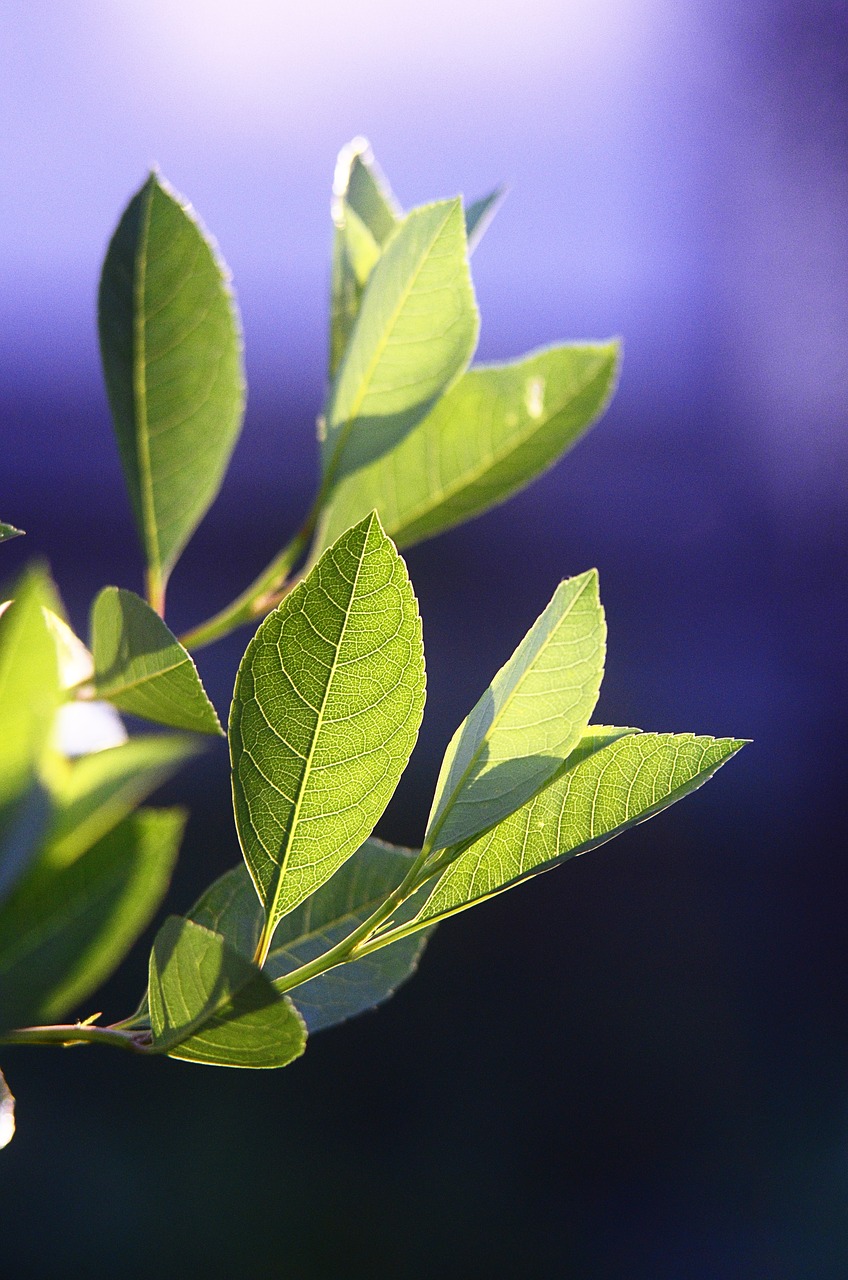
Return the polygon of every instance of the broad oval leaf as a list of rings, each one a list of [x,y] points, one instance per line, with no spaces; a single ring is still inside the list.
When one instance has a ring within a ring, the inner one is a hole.
[[[109,976],[149,921],[165,893],[178,850],[185,819],[183,811],[142,809],[130,815],[74,862],[58,867],[40,862],[22,879],[0,911],[0,1028],[7,1029],[27,1023],[54,1020],[78,1004]]]
[[[64,865],[73,861],[99,840],[154,790],[168,779],[177,769],[197,752],[196,740],[174,735],[144,735],[132,739],[121,745],[94,752],[56,768],[51,778],[52,820],[47,836],[44,858],[54,866]]]
[[[175,1058],[212,1065],[261,1068],[283,1067],[303,1053],[306,1042],[306,1026],[290,1001],[276,992],[268,977],[226,943],[221,936],[190,920],[170,916],[157,935],[150,957],[149,1008],[155,1048]]]
[[[467,246],[461,202],[458,198],[420,207],[406,216],[388,240],[369,280],[332,388],[323,427],[322,451],[326,486],[343,473],[384,452],[429,411],[437,397],[468,363],[476,343],[479,322],[467,260]]]
[[[330,950],[363,923],[402,882],[416,854],[370,837],[340,869],[308,899],[281,920],[263,970],[272,980],[282,977]],[[310,1034],[372,1009],[386,1000],[416,972],[427,938],[424,931],[358,960],[347,962],[287,992],[304,1018]],[[241,864],[213,883],[189,914],[192,920],[221,935],[246,958],[253,957],[263,924],[263,912],[245,865]]]
[[[561,346],[538,351],[509,364],[476,366],[467,371],[424,418],[388,452],[339,479],[322,517],[317,547],[326,546],[370,509],[377,509],[388,533],[403,547],[432,536],[498,504],[537,477],[573,446],[600,417],[614,392],[619,362],[618,342]]]
[[[596,727],[590,730],[561,773],[529,802],[468,847],[441,874],[416,920],[420,924],[435,921],[491,896],[574,855],[588,851],[664,809],[703,784],[745,744],[742,740],[697,737],[693,734],[660,734]]]
[[[418,606],[403,562],[374,514],[344,534],[260,627],[248,646],[238,672],[229,722],[235,816],[242,849],[271,927],[321,885],[367,839],[393,793],[417,737],[425,699],[424,655]]]
[[[154,610],[133,592],[113,587],[103,589],[94,601],[91,618],[91,640],[95,669],[94,685],[98,696],[123,711],[176,728],[211,734],[223,734],[217,714],[203,687],[193,659]]]
[[[7,523],[0,522],[0,542],[6,541],[24,535],[25,532]]]
[[[217,493],[241,428],[245,395],[240,327],[226,267],[189,206],[157,175],[152,173],[125,211],[109,247],[103,267],[99,299],[99,333],[104,372],[121,459],[154,590],[160,598],[172,566]]]
[[[465,841],[506,817],[549,781],[581,739],[597,700],[604,669],[606,626],[598,592],[598,573],[593,570],[562,582],[544,611],[455,733],[446,752],[437,784],[425,842],[434,850]]]

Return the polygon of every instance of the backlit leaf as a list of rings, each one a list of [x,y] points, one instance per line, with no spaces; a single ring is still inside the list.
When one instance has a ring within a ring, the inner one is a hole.
[[[173,1057],[213,1065],[247,1067],[281,1067],[304,1052],[307,1029],[291,1002],[276,992],[268,977],[226,943],[220,935],[184,918],[172,917],[165,922],[155,941],[150,959],[149,1008],[155,1047]]]
[[[121,710],[173,727],[202,733],[221,734],[222,730],[215,710],[204,690],[193,659],[151,607],[133,592],[108,586],[97,597],[92,608],[91,625],[91,642],[95,666],[95,687],[97,695]]]
[[[36,569],[25,575],[15,592],[15,600],[0,614],[0,741],[2,748],[0,759],[0,822],[6,805],[14,802],[29,786],[50,737],[61,696],[56,646],[48,624],[45,609],[55,601],[52,586],[45,574]]]
[[[279,978],[325,953],[349,935],[373,913],[399,885],[409,869],[415,853],[370,838],[318,891],[280,921],[263,971],[272,979]],[[360,959],[345,963],[289,991],[291,999],[304,1018],[310,1033],[334,1025],[382,1003],[416,971],[426,940],[424,931]],[[194,921],[220,934],[246,958],[253,957],[265,917],[245,865],[241,864],[212,884],[189,914]]]
[[[499,504],[549,467],[584,435],[605,409],[614,388],[618,364],[618,343],[553,347],[507,364],[475,367],[467,371],[424,418],[385,453],[340,478],[326,506],[318,537],[318,547],[326,546],[370,509],[377,509],[388,533],[403,547],[429,537]]]
[[[454,735],[445,754],[435,792],[426,841],[434,850],[464,841],[506,817],[549,781],[581,739],[597,700],[604,668],[606,628],[598,593],[598,574],[593,570],[560,583],[554,597]]]
[[[24,531],[18,529],[11,525],[0,522],[0,542],[7,541],[19,536],[23,536]]]
[[[373,514],[343,535],[261,626],[248,646],[237,675],[230,720],[230,742],[236,822],[244,855],[271,924],[315,891],[368,837],[394,790],[416,740],[425,698],[424,657],[417,603],[403,562]]]
[[[529,802],[472,844],[442,874],[417,918],[420,923],[441,919],[549,868],[568,857],[588,851],[655,814],[702,785],[745,744],[741,740],[698,737],[692,734],[661,734],[593,727],[565,766],[563,772]]]
[[[142,810],[130,815],[74,862],[59,867],[39,862],[19,883],[0,911],[0,1029],[58,1019],[79,1003],[108,977],[149,921],[165,893],[181,839],[185,816],[180,810]]]
[[[326,483],[384,453],[431,408],[435,400],[468,363],[477,340],[478,317],[467,261],[467,247],[461,202],[457,199],[424,206],[409,213],[389,238],[372,272],[333,384],[322,429],[322,452]]]
[[[106,382],[122,463],[154,590],[159,595],[178,556],[218,492],[242,423],[244,394],[240,328],[226,268],[190,207],[153,173],[127,207],[108,249],[101,280],[99,304],[100,343]]]

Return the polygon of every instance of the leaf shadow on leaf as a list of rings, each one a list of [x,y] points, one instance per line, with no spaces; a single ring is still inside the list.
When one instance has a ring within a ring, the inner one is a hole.
[[[394,414],[376,415],[358,418],[346,439],[340,441],[334,481],[352,475],[390,452],[431,412],[443,393],[440,393]]]
[[[4,901],[38,852],[41,841],[46,831],[51,814],[51,805],[49,793],[36,780],[22,798],[0,807],[0,904]]]
[[[99,666],[97,673],[98,684],[107,688],[111,681],[123,677],[128,661],[158,655],[171,649],[175,641],[158,615],[138,606],[131,596],[115,592],[115,604],[120,614],[121,624],[118,634],[118,644],[109,666]],[[132,653],[129,652],[129,638],[132,634]],[[103,656],[101,646],[98,658]]]

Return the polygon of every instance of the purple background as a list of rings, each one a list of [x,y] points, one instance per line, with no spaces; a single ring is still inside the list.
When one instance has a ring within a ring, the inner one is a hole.
[[[609,847],[444,926],[416,980],[382,1012],[316,1038],[303,1061],[285,1073],[232,1073],[86,1053],[17,1052],[2,1061],[19,1099],[19,1137],[0,1158],[0,1257],[15,1277],[81,1273],[245,1275],[713,1280],[843,1277],[848,1269],[848,1027],[844,802],[846,491],[846,162],[848,12],[837,0],[733,5],[715,0],[528,0],[522,5],[433,0],[428,5],[163,1],[52,3],[0,4],[0,346],[1,516],[29,532],[2,552],[6,577],[33,555],[49,557],[74,621],[83,629],[90,598],[105,581],[140,588],[140,566],[101,384],[94,323],[95,280],[111,228],[152,161],[194,202],[232,268],[245,326],[250,395],[246,427],[222,495],[172,578],[169,621],[179,629],[228,600],[280,545],[305,511],[317,473],[313,429],[325,379],[330,177],[339,145],[365,132],[405,206],[461,190],[473,199],[504,179],[512,192],[474,259],[484,358],[505,358],[552,339],[625,337],[622,387],[604,423],[560,467],[507,506],[408,554],[424,617],[431,694],[420,746],[378,833],[412,844],[420,836],[444,741],[565,575],[598,564],[610,627],[610,658],[598,714],[609,722],[753,737],[756,743],[695,798]],[[169,905],[181,911],[212,876],[238,860],[221,749],[168,789],[168,799],[190,797],[194,818]],[[219,709],[227,704],[244,634],[201,654],[201,669]],[[124,1015],[144,982],[144,945],[101,997],[107,1015]]]

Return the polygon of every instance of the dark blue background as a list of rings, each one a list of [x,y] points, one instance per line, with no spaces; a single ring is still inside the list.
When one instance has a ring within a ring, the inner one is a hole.
[[[518,4],[433,0],[431,5],[166,1],[0,4],[0,404],[3,517],[30,535],[3,550],[5,577],[35,554],[50,558],[73,620],[83,629],[90,598],[105,581],[140,588],[140,566],[100,381],[94,324],[96,273],[117,215],[153,160],[196,205],[232,267],[244,318],[251,392],[246,427],[223,493],[171,580],[169,620],[179,629],[228,600],[296,528],[315,483],[314,417],[323,396],[330,180],[336,149],[354,133],[367,132],[404,205],[462,190],[473,198],[505,178],[513,191],[474,260],[485,358],[507,357],[553,339],[625,336],[621,390],[603,425],[559,467],[508,506],[408,554],[424,617],[431,694],[419,748],[378,833],[410,844],[420,837],[444,742],[565,575],[598,564],[610,627],[609,666],[598,714],[608,722],[752,737],[756,742],[697,797],[608,847],[445,925],[432,943],[418,978],[381,1012],[314,1039],[305,1058],[285,1073],[236,1073],[80,1051],[7,1053],[3,1065],[19,1098],[19,1136],[0,1157],[0,1273],[18,1278],[81,1274],[331,1277],[577,1277],[589,1280],[835,1280],[848,1272],[848,1028],[844,803],[846,493],[846,162],[848,15],[837,0],[734,5],[708,0],[531,0]],[[210,877],[237,861],[223,750],[216,750],[167,790],[194,811],[169,906],[184,910]],[[245,635],[201,653],[202,675],[223,710]],[[101,996],[106,1015],[124,1015],[144,982],[144,945]]]

